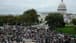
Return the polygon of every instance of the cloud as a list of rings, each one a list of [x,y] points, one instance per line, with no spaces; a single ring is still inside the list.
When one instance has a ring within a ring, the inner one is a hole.
[[[58,6],[61,1],[62,0],[0,0],[0,14],[11,14],[9,13],[16,14],[24,13],[22,12],[25,11],[25,10],[33,8],[37,10],[38,11],[42,11],[40,12],[45,11],[45,12],[48,11],[56,11],[56,10]],[[64,0],[65,5],[66,4],[68,11],[69,12],[76,12],[76,5],[75,7],[76,3],[76,0]]]

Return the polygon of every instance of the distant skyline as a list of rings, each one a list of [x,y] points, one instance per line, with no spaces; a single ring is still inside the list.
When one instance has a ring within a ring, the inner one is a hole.
[[[25,11],[29,9],[35,8],[33,9],[35,9],[39,12],[52,12],[57,11],[58,5],[60,4],[61,0],[0,0],[0,14],[21,14]],[[74,13],[76,13],[76,0],[64,0],[64,2],[67,8],[67,12]]]

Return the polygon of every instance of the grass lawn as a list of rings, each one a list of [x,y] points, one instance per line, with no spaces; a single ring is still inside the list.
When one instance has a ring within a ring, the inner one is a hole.
[[[62,28],[57,28],[56,31],[59,32],[63,33],[68,34],[76,35],[76,26],[66,26]]]

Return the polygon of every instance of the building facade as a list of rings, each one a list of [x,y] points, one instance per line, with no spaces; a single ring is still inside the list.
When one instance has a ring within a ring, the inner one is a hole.
[[[46,15],[47,17],[48,13],[61,13],[62,14],[64,18],[64,22],[66,23],[70,23],[74,17],[75,19],[76,17],[76,15],[71,13],[67,13],[67,8],[64,2],[63,1],[63,0],[60,1],[62,2],[58,5],[57,12],[44,12],[38,13],[42,16],[41,17],[43,20],[44,22]]]

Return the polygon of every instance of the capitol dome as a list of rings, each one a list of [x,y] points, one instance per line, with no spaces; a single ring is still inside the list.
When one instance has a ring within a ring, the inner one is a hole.
[[[66,6],[63,2],[63,0],[62,0],[60,4],[59,5],[57,10],[60,11],[66,11]]]

